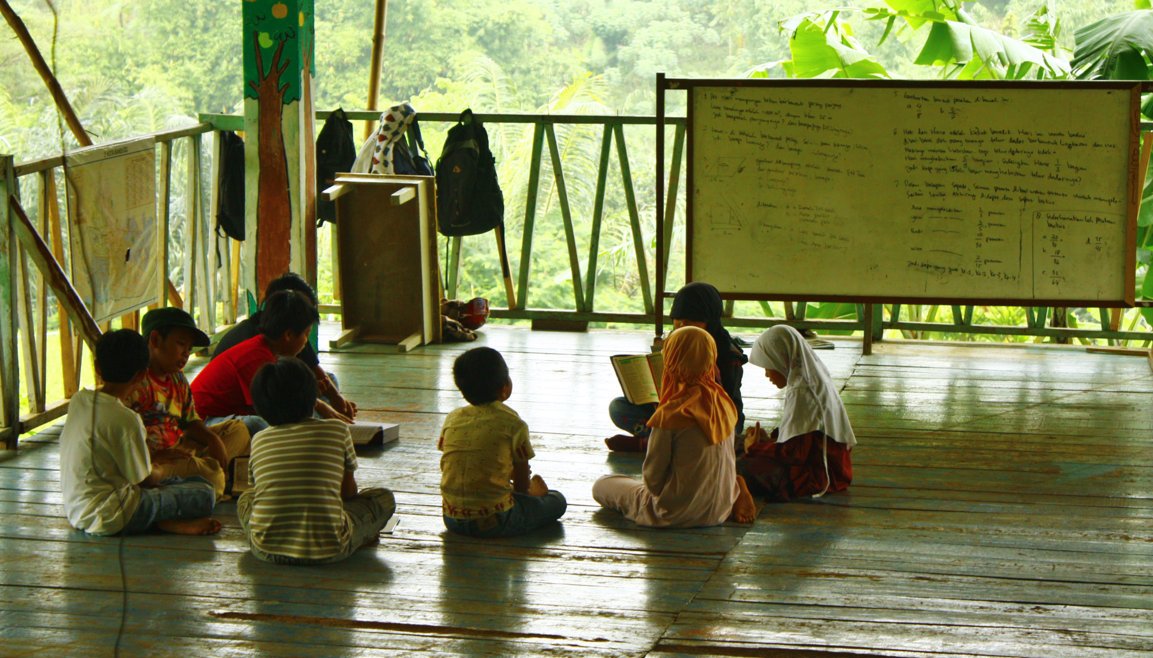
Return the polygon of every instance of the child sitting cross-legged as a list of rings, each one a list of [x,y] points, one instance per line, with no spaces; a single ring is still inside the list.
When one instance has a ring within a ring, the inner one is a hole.
[[[72,397],[67,418],[60,439],[60,468],[65,514],[73,527],[95,535],[136,534],[154,527],[170,533],[197,535],[214,534],[220,530],[220,523],[210,517],[217,499],[212,484],[200,477],[161,480],[150,459],[144,426],[139,415],[123,404],[128,395],[144,377],[149,361],[149,350],[145,339],[133,330],[124,329],[104,334],[95,345],[96,370],[104,384],[95,390],[82,390]]]
[[[214,358],[204,367],[192,382],[191,389],[198,410],[211,423],[232,419],[241,419],[253,435],[269,425],[254,409],[250,385],[257,370],[265,364],[275,362],[279,356],[295,357],[308,342],[312,327],[319,319],[318,310],[307,296],[297,290],[280,290],[266,300],[260,323],[260,334],[237,344]],[[348,418],[334,411],[330,406],[317,399],[313,405],[318,416],[352,422]]]
[[[197,327],[190,314],[180,308],[166,307],[152,310],[144,315],[141,324],[149,355],[147,373],[131,391],[126,399],[127,406],[140,414],[145,426],[151,459],[161,478],[200,476],[212,484],[219,499],[225,494],[226,472],[231,459],[248,452],[250,433],[240,421],[228,421],[208,427],[198,414],[189,383],[183,372],[193,348],[209,345],[209,337]]]
[[[492,348],[482,347],[468,350],[455,360],[453,368],[454,381],[469,404],[448,414],[440,436],[442,509],[445,526],[449,531],[476,537],[500,537],[522,534],[553,523],[565,513],[568,504],[561,492],[550,490],[540,476],[530,476],[529,460],[534,457],[526,424],[515,411],[504,404],[513,390],[508,368],[501,354]]]
[[[253,436],[250,460],[253,488],[243,493],[237,503],[237,514],[249,542],[251,551],[258,559],[279,564],[308,565],[330,563],[345,559],[363,545],[377,544],[379,533],[396,510],[392,492],[381,487],[359,490],[354,476],[357,462],[347,423],[338,420],[313,418],[317,389],[315,376],[304,363],[293,357],[282,357],[258,369],[250,385],[255,408],[271,426]]]

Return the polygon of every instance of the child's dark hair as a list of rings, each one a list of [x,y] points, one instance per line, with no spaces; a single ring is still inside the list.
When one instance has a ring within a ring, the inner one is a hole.
[[[128,383],[140,372],[149,366],[149,350],[147,340],[133,329],[121,329],[103,334],[96,342],[94,351],[96,366],[103,380],[110,383]]]
[[[454,382],[469,404],[480,405],[499,400],[504,386],[510,381],[508,367],[502,356],[497,350],[487,347],[478,347],[466,351],[455,360],[453,367]]]
[[[268,283],[265,292],[264,299],[266,300],[277,292],[284,290],[294,290],[305,294],[314,306],[318,306],[318,299],[315,292],[305,279],[298,274],[293,272],[287,272]]]
[[[303,421],[312,416],[317,399],[317,386],[314,373],[298,358],[281,356],[277,361],[263,365],[254,375],[250,388],[254,406],[258,414],[273,426]]]
[[[298,334],[319,321],[319,312],[304,293],[293,290],[283,290],[273,294],[267,298],[260,319],[260,332],[268,338],[279,338],[287,331]]]

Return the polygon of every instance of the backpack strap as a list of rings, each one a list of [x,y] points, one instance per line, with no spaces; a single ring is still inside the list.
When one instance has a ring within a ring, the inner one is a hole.
[[[415,155],[423,156],[426,161],[430,162],[423,140],[418,120],[411,120],[408,128],[407,135],[410,146]]]

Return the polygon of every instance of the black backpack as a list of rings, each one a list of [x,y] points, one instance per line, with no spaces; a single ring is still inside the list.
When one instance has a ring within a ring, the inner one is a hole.
[[[222,131],[219,173],[219,183],[218,204],[216,210],[216,233],[220,236],[226,236],[239,241],[245,240],[245,165],[244,142],[235,132]]]
[[[399,139],[393,149],[393,169],[396,174],[430,176],[434,173],[425,148],[417,118],[413,115],[405,136]]]
[[[317,200],[317,213],[318,227],[325,221],[335,222],[335,204],[323,196],[322,192],[333,183],[337,172],[350,172],[356,157],[356,148],[353,136],[353,125],[348,119],[342,108],[338,108],[328,116],[317,138],[316,148]]]
[[[458,124],[450,128],[436,167],[438,227],[441,234],[448,236],[476,235],[491,230],[503,222],[504,203],[497,176],[494,158],[489,148],[487,133],[469,108],[460,114]]]

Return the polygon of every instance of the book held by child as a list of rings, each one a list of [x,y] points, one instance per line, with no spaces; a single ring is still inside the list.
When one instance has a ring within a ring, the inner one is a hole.
[[[639,405],[658,402],[661,378],[663,367],[663,357],[661,352],[635,355],[615,355],[610,358],[625,397],[630,403]]]

